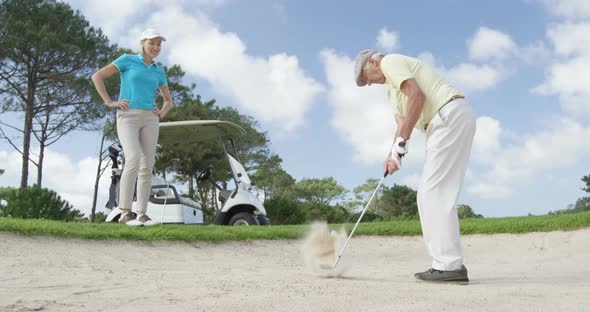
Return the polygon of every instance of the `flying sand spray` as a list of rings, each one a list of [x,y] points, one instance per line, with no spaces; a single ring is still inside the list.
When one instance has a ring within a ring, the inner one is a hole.
[[[344,239],[346,236],[344,229],[341,229],[338,233],[334,230],[330,231],[326,223],[315,223],[311,225],[311,229],[304,242],[302,250],[307,266],[318,275],[325,277],[338,277],[342,275],[346,269],[346,265],[337,266],[341,260],[343,253],[355,231],[367,210],[373,198],[381,186],[388,173],[386,171],[367,203],[346,241]]]
[[[345,265],[337,266],[341,260],[343,253],[355,231],[367,210],[373,198],[381,186],[388,174],[387,169],[368,201],[346,241],[343,240],[346,235],[343,228],[340,232],[330,231],[326,223],[318,223],[312,224],[311,229],[304,242],[302,250],[307,266],[320,275],[326,277],[337,277],[341,276],[345,269]],[[397,168],[401,168],[401,159],[407,152],[406,141],[399,136],[394,142],[391,148],[391,153],[397,153],[398,158],[392,158],[397,164]],[[336,253],[337,249],[341,251]]]

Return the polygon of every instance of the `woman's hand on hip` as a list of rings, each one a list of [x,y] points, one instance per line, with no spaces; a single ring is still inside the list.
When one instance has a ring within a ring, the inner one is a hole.
[[[113,102],[107,103],[107,106],[111,108],[117,108],[123,110],[121,111],[126,111],[130,109],[130,107],[128,103],[130,101],[127,99],[122,99],[124,100]]]
[[[165,117],[164,116],[160,110],[157,106],[154,106],[153,111],[152,109],[153,114],[161,118]]]

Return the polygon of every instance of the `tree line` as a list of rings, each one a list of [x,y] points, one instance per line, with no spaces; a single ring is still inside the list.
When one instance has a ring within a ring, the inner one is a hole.
[[[575,203],[569,205],[564,209],[554,211],[550,211],[549,214],[570,214],[587,211],[590,211],[590,196],[584,196],[577,199]],[[586,192],[590,194],[590,174],[581,178],[584,185],[581,189]]]

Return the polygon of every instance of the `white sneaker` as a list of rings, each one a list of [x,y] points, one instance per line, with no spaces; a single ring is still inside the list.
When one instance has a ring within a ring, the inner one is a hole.
[[[123,212],[121,215],[118,222],[126,224],[128,222],[136,219],[137,218],[137,214],[136,213],[132,211],[128,211],[127,213],[123,215]]]
[[[142,225],[147,226],[151,226],[160,224],[161,223],[151,220],[148,221],[143,223],[145,224]]]
[[[126,225],[131,226],[142,226],[145,224],[137,219],[132,219],[134,220],[131,220],[125,223]]]
[[[159,224],[159,223],[154,221],[145,214],[142,214],[137,220],[143,224],[145,226],[151,226]]]

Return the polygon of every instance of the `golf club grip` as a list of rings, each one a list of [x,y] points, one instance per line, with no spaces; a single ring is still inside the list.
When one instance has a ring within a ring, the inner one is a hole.
[[[383,177],[384,178],[386,178],[388,174],[388,171],[385,171]]]

